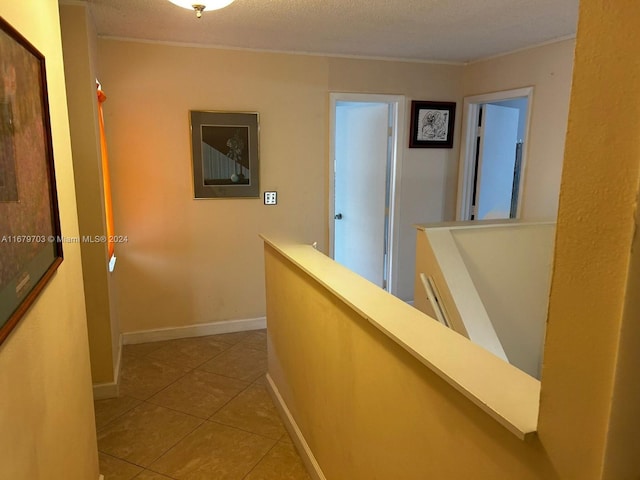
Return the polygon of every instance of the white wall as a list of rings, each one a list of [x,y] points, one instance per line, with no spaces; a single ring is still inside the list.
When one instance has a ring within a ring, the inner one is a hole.
[[[555,226],[549,223],[528,225],[517,224],[482,227],[453,228],[451,232],[475,286],[510,362],[531,375],[539,378],[542,358],[553,254]]]

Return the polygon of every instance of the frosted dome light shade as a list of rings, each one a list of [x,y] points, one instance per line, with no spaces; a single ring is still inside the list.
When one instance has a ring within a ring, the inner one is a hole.
[[[172,3],[176,5],[186,9],[193,10],[197,6],[204,6],[205,11],[215,10],[223,8],[231,4],[235,0],[168,0]]]

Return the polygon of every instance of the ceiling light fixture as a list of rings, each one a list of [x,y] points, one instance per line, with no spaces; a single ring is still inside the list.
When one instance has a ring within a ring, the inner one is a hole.
[[[183,8],[195,10],[197,18],[201,18],[203,10],[215,10],[223,8],[231,4],[235,0],[168,0],[172,3]]]

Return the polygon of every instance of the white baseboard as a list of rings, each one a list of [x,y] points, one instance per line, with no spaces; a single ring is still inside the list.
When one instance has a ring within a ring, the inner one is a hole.
[[[414,306],[414,300],[405,300],[405,303],[410,304],[408,305]]]
[[[93,394],[94,400],[100,400],[119,397],[119,379],[121,366],[122,352],[122,334],[120,337],[119,345],[114,372],[114,381],[109,383],[95,384],[93,386]]]
[[[101,400],[118,397],[119,389],[118,384],[114,382],[110,383],[94,384],[93,387],[93,396],[94,400]]]
[[[313,480],[327,480],[318,463],[291,413],[286,405],[270,375],[267,373],[266,377],[267,381],[267,387],[274,401],[276,407],[303,461],[308,472]]]
[[[258,317],[260,318],[233,320],[184,326],[124,333],[122,337],[124,345],[144,343],[160,341],[203,336],[244,331],[262,329],[266,328],[266,317]]]

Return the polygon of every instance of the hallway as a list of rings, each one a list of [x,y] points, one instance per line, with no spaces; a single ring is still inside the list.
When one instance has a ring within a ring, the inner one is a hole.
[[[267,392],[265,376],[267,368],[266,330],[259,330],[124,346],[119,398],[95,401],[95,407],[101,472],[107,480],[310,480]]]

